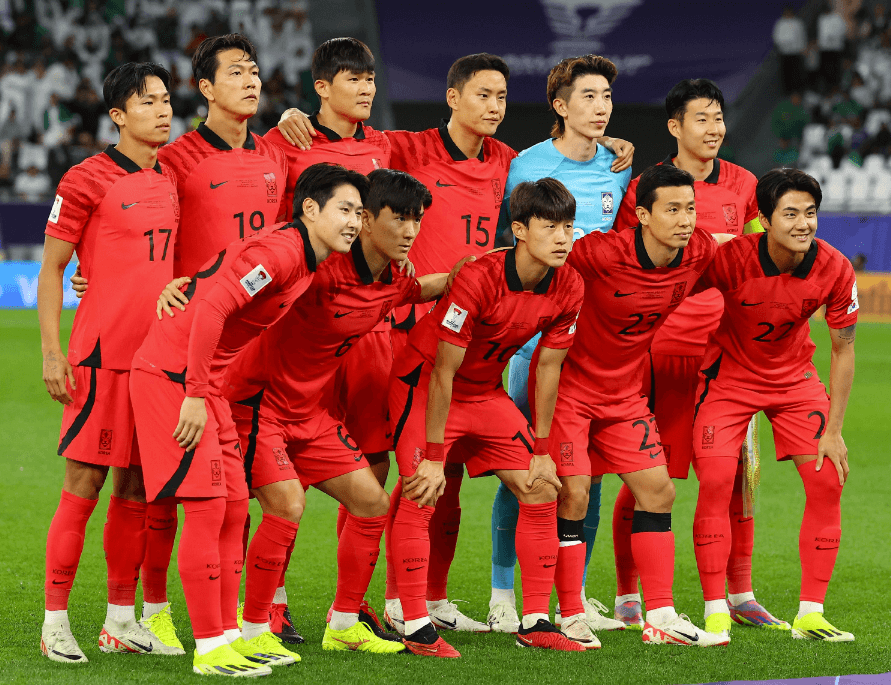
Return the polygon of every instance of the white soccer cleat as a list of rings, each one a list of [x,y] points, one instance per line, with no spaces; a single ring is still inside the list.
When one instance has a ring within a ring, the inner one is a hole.
[[[582,603],[585,610],[586,621],[591,630],[596,632],[601,631],[624,630],[626,625],[623,621],[614,619],[604,615],[609,611],[606,606],[594,598],[582,599]]]
[[[566,637],[582,646],[587,650],[601,649],[601,645],[600,641],[590,628],[584,614],[577,614],[579,615],[568,617],[562,624],[560,630]]]
[[[433,608],[428,604],[428,610],[431,621],[436,628],[453,631],[460,631],[480,633],[491,632],[491,627],[486,623],[479,622],[468,617],[459,611],[457,605],[453,602],[446,601],[437,607]]]
[[[398,600],[394,602],[387,600],[384,615],[384,626],[387,631],[405,637],[405,624],[401,608],[401,604]]]
[[[514,605],[507,601],[500,601],[490,608],[487,618],[487,622],[493,632],[507,633],[516,634],[520,626],[520,620],[516,609]]]
[[[52,661],[69,664],[87,663],[88,659],[80,648],[72,633],[68,624],[61,623],[49,624],[43,623],[40,648],[42,653]]]
[[[643,628],[643,642],[647,644],[668,644],[703,647],[722,646],[729,644],[731,638],[726,634],[713,634],[697,628],[685,614],[679,614],[675,619],[665,626],[657,627],[646,621]]]
[[[154,653],[161,654],[162,643],[154,634],[140,623],[134,621],[129,624],[115,626],[106,623],[103,627],[98,640],[100,651],[107,653],[129,653],[150,654]]]

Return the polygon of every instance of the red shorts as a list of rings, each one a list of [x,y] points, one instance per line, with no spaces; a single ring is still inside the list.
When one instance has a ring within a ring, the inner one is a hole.
[[[796,455],[816,455],[818,443],[823,434],[829,411],[830,403],[825,388],[815,374],[810,378],[780,391],[769,389],[755,390],[722,384],[720,381],[702,378],[696,395],[700,397],[693,429],[695,459],[714,457],[735,457],[739,455],[751,416],[763,410],[772,425],[777,460],[784,460]]]
[[[148,458],[142,460],[147,502],[168,497],[201,499],[220,497],[235,501],[248,497],[241,450],[227,401],[219,395],[209,395],[204,399],[208,420],[197,448],[191,452],[183,450],[172,437],[179,420],[180,409],[186,393],[182,385],[139,369],[133,369],[130,374],[130,387],[139,440]]]
[[[343,426],[324,410],[312,417],[297,421],[285,421],[274,418],[263,402],[261,394],[231,405],[232,413],[245,457],[244,465],[249,487],[253,489],[281,481],[299,479],[304,489],[333,478],[367,467],[368,463],[358,446]]]
[[[63,412],[58,455],[77,461],[100,466],[125,467],[140,464],[140,455],[136,439],[135,426],[129,386],[130,372],[80,366],[74,366],[73,370],[77,389],[72,392],[69,384],[68,389],[74,401],[64,407]]]
[[[696,390],[703,356],[681,356],[650,353],[650,372],[644,374],[644,384],[642,392],[650,398],[650,404],[658,424],[670,478],[687,479],[692,458],[693,412],[696,399]]]
[[[534,434],[526,419],[502,388],[492,396],[478,401],[452,400],[445,430],[445,449],[447,462],[465,463],[470,477],[490,475],[495,470],[528,470],[532,454]],[[416,386],[412,386],[403,378],[392,376],[390,385],[389,402],[396,457],[400,475],[407,477],[414,473],[423,456],[426,445],[426,415],[427,395],[431,366],[425,362]]]

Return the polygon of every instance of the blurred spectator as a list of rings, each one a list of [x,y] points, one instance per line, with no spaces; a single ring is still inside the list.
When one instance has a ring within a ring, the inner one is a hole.
[[[850,90],[851,98],[865,109],[871,109],[875,104],[875,89],[867,84],[864,79],[860,74],[855,72],[853,78]]]
[[[28,101],[29,81],[23,57],[18,53],[13,64],[5,67],[0,78],[0,121],[6,121],[11,108],[20,113],[20,117],[23,122],[29,121],[30,110]]]
[[[866,267],[867,259],[866,255],[862,253],[858,253],[850,260],[855,272],[864,272]]]
[[[861,153],[864,158],[869,155],[874,154],[878,154],[888,158],[891,154],[891,131],[887,122],[883,122],[876,134],[867,140],[861,149]]]
[[[840,122],[844,122],[855,127],[860,123],[864,111],[864,107],[852,98],[850,92],[842,92],[840,98],[832,108],[832,113]]]
[[[61,101],[58,94],[54,93],[50,97],[50,102],[43,112],[42,126],[38,130],[42,133],[43,143],[49,147],[55,146],[67,141],[70,136],[70,130],[73,124],[72,119],[73,115]]]
[[[99,97],[89,79],[84,79],[79,82],[74,98],[67,102],[67,107],[72,113],[77,115],[80,121],[79,130],[85,131],[94,137],[97,133],[100,119],[107,114],[104,103]]]
[[[11,108],[7,119],[0,124],[0,141],[14,140],[18,141],[27,138],[30,132],[30,127],[18,117],[17,109]]]
[[[889,23],[885,5],[881,2],[877,2],[873,5],[871,16],[866,8],[863,8],[863,15],[860,20],[859,35],[859,39],[873,39],[877,38],[889,28]]]
[[[47,75],[53,85],[54,91],[60,94],[61,97],[66,100],[74,96],[75,90],[80,80],[77,70],[77,62],[75,53],[68,51],[62,53],[61,60],[50,65],[47,70]]]
[[[794,7],[787,5],[781,18],[777,20],[773,30],[773,40],[780,57],[781,74],[785,93],[802,90],[803,84],[803,68],[804,56],[807,46],[806,28],[803,20],[795,15]]]
[[[27,170],[18,174],[15,179],[13,189],[17,197],[22,201],[34,203],[44,201],[48,199],[53,189],[49,175],[32,165],[27,168]]]
[[[817,40],[820,56],[820,70],[825,88],[830,89],[840,84],[842,58],[845,47],[845,40],[847,32],[847,25],[844,19],[831,2],[826,2],[822,11],[817,20]]]
[[[803,107],[801,93],[793,92],[789,98],[779,103],[772,114],[772,129],[777,138],[788,141],[799,141],[802,137],[805,126],[809,123],[809,116],[807,110]]]

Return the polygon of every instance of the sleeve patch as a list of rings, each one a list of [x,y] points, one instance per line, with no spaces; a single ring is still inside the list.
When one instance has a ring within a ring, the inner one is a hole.
[[[245,289],[248,295],[252,297],[263,288],[273,281],[271,276],[261,263],[239,280],[241,284]]]
[[[856,282],[852,285],[851,301],[847,310],[848,316],[859,309],[859,303],[858,298],[857,287]]]
[[[577,329],[577,322],[580,314],[580,310],[576,315],[574,320],[572,324],[568,330],[568,334],[571,335],[575,334],[575,333]]]
[[[461,331],[468,314],[467,310],[460,307],[456,304],[452,304],[449,308],[442,322],[442,326],[456,333]]]
[[[60,212],[63,201],[63,197],[57,194],[49,215],[48,220],[53,223],[57,223],[60,216]]]

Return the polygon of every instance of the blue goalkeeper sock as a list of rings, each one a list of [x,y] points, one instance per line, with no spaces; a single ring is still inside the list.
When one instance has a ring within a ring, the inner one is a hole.
[[[584,523],[584,532],[586,543],[585,568],[583,579],[583,588],[587,578],[588,566],[591,558],[594,544],[600,520],[601,488],[601,482],[591,484],[588,507]]]
[[[503,590],[514,590],[514,570],[517,560],[515,541],[516,528],[519,514],[519,503],[516,497],[504,484],[500,483],[493,504],[491,528],[493,549],[492,558],[492,588]]]

